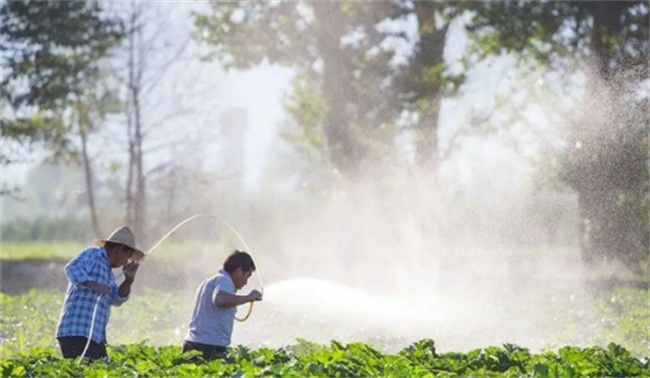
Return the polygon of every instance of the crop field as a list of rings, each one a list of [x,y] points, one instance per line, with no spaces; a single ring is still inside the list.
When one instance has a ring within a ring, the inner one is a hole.
[[[29,354],[21,355],[17,358],[1,362],[3,376],[30,377],[45,377],[49,376],[66,377],[82,376],[91,377],[161,377],[170,376],[193,377],[257,377],[261,376],[284,377],[448,377],[501,376],[559,377],[648,376],[650,366],[647,360],[640,360],[618,345],[612,344],[605,348],[595,347],[586,348],[564,347],[555,352],[533,354],[527,349],[507,344],[500,347],[491,347],[473,350],[466,353],[437,353],[433,340],[425,339],[414,343],[395,354],[384,354],[364,343],[342,344],[334,341],[328,346],[301,341],[294,345],[280,349],[262,348],[253,350],[245,347],[230,348],[226,358],[207,363],[198,356],[198,352],[180,354],[180,347],[174,346],[156,348],[142,344],[115,347],[109,350],[110,360],[88,364],[59,359],[52,349],[35,349]]]
[[[188,293],[144,290],[126,305],[113,311],[108,328],[110,360],[89,365],[61,359],[54,334],[64,294],[56,291],[33,290],[23,295],[0,295],[0,336],[3,376],[189,376],[304,376],[321,377],[379,376],[383,377],[428,376],[650,376],[650,347],[647,342],[650,332],[650,310],[647,305],[650,295],[647,290],[626,288],[610,293],[600,301],[599,338],[599,345],[584,345],[578,341],[587,334],[575,324],[565,324],[564,332],[575,334],[567,338],[581,345],[565,345],[533,351],[524,345],[509,344],[485,345],[454,351],[427,337],[420,338],[409,336],[410,340],[375,337],[341,340],[333,326],[331,341],[314,342],[297,337],[281,345],[266,342],[270,326],[288,327],[277,319],[278,315],[269,315],[271,323],[261,323],[267,315],[260,309],[255,310],[250,321],[236,324],[234,342],[242,334],[253,335],[249,340],[259,338],[256,342],[247,342],[240,337],[225,359],[208,363],[191,354],[182,355],[180,348],[193,301]]]

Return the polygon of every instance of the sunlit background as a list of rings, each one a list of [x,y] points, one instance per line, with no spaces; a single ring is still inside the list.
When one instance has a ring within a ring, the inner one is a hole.
[[[639,354],[650,355],[649,254],[649,70],[648,3],[644,1],[528,2],[434,2],[397,0],[377,2],[248,1],[212,2],[2,2],[0,27],[2,55],[2,235],[3,347],[6,351],[55,343],[53,331],[66,284],[62,265],[97,237],[105,236],[124,223],[134,228],[141,249],[147,250],[175,225],[197,212],[215,215],[232,226],[244,238],[243,242],[222,222],[197,218],[171,235],[142,263],[131,303],[114,311],[109,333],[118,343],[148,340],[157,345],[182,343],[198,284],[217,271],[228,252],[248,245],[259,267],[247,289],[264,287],[265,300],[255,305],[251,319],[235,327],[233,342],[253,346],[283,346],[297,339],[363,341],[394,351],[416,340],[433,337],[441,350],[462,350],[510,342],[538,350],[569,344],[590,345],[617,342]],[[42,295],[52,299],[47,317],[28,324],[14,308],[36,306]],[[137,331],[124,328],[137,317]]]

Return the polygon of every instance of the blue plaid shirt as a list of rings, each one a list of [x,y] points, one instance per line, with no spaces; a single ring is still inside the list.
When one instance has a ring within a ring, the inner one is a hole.
[[[103,295],[99,301],[91,338],[94,342],[101,343],[106,342],[106,327],[110,314],[110,305],[119,306],[128,300],[129,296],[121,298],[118,293],[118,288],[105,249],[101,247],[91,247],[84,250],[65,266],[65,273],[69,281],[68,288],[57,330],[56,337],[77,336],[88,337],[90,330],[93,313],[99,294],[80,283],[90,281],[110,286],[111,290],[110,294]]]

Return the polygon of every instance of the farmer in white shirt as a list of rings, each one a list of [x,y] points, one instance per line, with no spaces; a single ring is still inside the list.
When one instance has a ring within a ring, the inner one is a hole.
[[[195,305],[187,336],[183,346],[183,352],[197,350],[202,352],[204,359],[210,360],[218,357],[226,351],[226,347],[230,345],[236,311],[236,306],[263,299],[260,291],[254,289],[247,295],[237,295],[236,292],[246,285],[248,280],[256,268],[252,258],[248,253],[236,250],[226,258],[221,270],[215,275],[203,281],[197,291]]]

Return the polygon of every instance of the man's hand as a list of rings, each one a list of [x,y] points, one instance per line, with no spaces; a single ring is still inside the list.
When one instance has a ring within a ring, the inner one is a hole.
[[[111,290],[109,286],[107,285],[101,284],[94,282],[88,281],[83,283],[83,285],[84,285],[90,289],[101,294],[109,294]]]
[[[139,262],[132,262],[125,264],[122,269],[125,277],[125,279],[132,280],[134,280],[137,271],[139,266]]]
[[[250,302],[251,301],[261,301],[262,299],[262,294],[260,291],[256,290],[252,290],[247,296]]]

